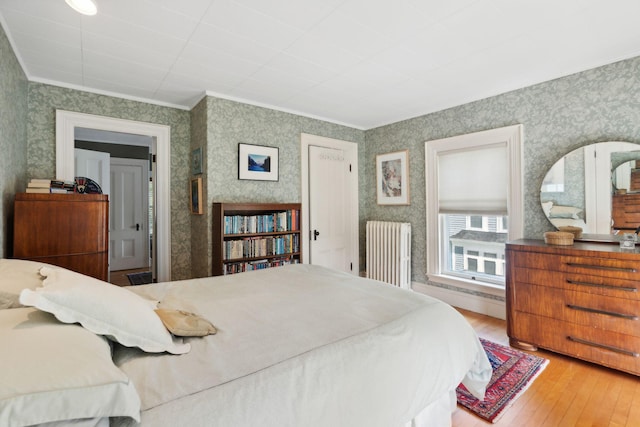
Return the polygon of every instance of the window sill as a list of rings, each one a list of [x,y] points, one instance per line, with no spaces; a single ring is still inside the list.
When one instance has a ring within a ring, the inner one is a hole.
[[[442,284],[461,288],[476,292],[479,292],[500,297],[505,297],[505,289],[504,285],[500,285],[472,280],[465,279],[453,276],[438,274],[428,274],[428,280],[431,281]]]

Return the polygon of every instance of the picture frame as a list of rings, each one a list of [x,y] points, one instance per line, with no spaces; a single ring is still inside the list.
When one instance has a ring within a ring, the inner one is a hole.
[[[376,155],[376,176],[377,198],[377,204],[382,205],[410,205],[410,199],[409,173],[408,154],[408,150],[404,150],[385,154]]]
[[[279,181],[279,147],[272,147],[239,143],[238,148],[238,179],[243,180]]]
[[[202,200],[203,188],[202,177],[198,177],[196,178],[192,178],[190,182],[190,210],[192,214],[203,215],[203,198]]]
[[[202,147],[195,148],[197,149],[192,150],[191,157],[191,163],[192,175],[195,175],[202,174],[202,165],[203,161],[202,156]]]

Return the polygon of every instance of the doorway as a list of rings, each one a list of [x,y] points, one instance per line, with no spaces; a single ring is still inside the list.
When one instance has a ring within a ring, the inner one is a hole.
[[[358,159],[356,143],[306,134],[301,134],[302,200],[303,219],[302,224],[302,238],[303,262],[328,267],[358,275],[359,271]]]
[[[156,156],[152,175],[154,175],[153,186],[154,216],[151,221],[155,243],[153,249],[155,256],[153,260],[155,279],[159,281],[171,281],[171,247],[170,240],[171,234],[170,211],[170,126],[160,125],[66,111],[62,110],[56,110],[56,174],[58,179],[73,180],[75,176],[74,156],[76,128],[91,129],[137,135],[142,135],[151,138],[150,152]]]

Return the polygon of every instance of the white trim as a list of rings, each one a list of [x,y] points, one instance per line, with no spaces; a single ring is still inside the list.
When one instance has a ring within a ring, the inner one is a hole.
[[[151,136],[154,141],[150,148],[151,152],[157,154],[157,175],[154,187],[156,194],[155,214],[156,218],[156,249],[157,281],[171,281],[171,210],[170,187],[170,130],[169,126],[94,115],[60,110],[56,110],[56,178],[68,180],[74,180],[74,136],[75,128],[79,127],[109,131],[129,133]]]
[[[450,289],[433,286],[416,282],[412,282],[411,286],[414,291],[420,293],[436,298],[450,305],[478,313],[501,319],[506,320],[506,304],[504,301],[491,299],[476,295],[459,292]]]
[[[523,152],[522,148],[523,132],[523,126],[520,124],[425,142],[426,218],[426,242],[427,254],[426,271],[431,280],[436,276],[440,277],[439,257],[442,250],[439,246],[439,233],[438,176],[438,155],[443,152],[467,149],[498,143],[507,143],[510,181],[508,190],[509,240],[523,238],[524,228],[523,173]],[[470,286],[463,282],[452,279],[454,284],[469,288],[484,289],[483,285]]]
[[[350,211],[351,215],[350,221],[351,227],[351,257],[353,265],[353,269],[352,274],[359,275],[359,230],[358,163],[358,144],[353,142],[345,141],[308,134],[301,133],[301,179],[302,211],[303,211],[301,228],[302,236],[302,263],[309,263],[309,231],[310,227],[309,196],[309,147],[310,145],[343,150],[352,167],[351,169],[350,192],[355,196],[350,199],[351,203]]]

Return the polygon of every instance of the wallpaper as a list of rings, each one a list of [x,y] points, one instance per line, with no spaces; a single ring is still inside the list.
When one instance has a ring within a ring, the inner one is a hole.
[[[539,238],[552,227],[542,212],[539,191],[543,177],[556,160],[576,148],[595,142],[615,140],[640,143],[640,58],[634,58],[486,99],[366,131],[287,113],[207,96],[191,112],[27,81],[4,34],[0,29],[0,107],[3,113],[0,117],[0,188],[3,194],[0,256],[7,256],[13,193],[23,190],[28,178],[55,175],[55,108],[167,125],[171,126],[171,162],[172,280],[207,275],[210,269],[211,233],[210,208],[214,201],[230,201],[299,202],[301,197],[300,132],[355,142],[359,144],[360,269],[364,268],[364,226],[367,219],[403,221],[412,222],[412,280],[426,284],[424,141],[522,123],[524,127],[524,169],[525,237]],[[375,155],[409,149],[410,189],[410,206],[377,206],[375,190]],[[237,176],[237,151],[240,142],[279,148],[280,175],[278,182],[240,181]],[[189,187],[191,150],[203,146],[203,176],[206,208],[203,216],[189,213]]]
[[[426,275],[424,141],[517,124],[524,124],[524,171],[525,237],[542,238],[543,233],[552,229],[540,206],[540,186],[547,171],[560,157],[578,147],[596,142],[616,140],[640,143],[640,57],[583,72],[475,102],[367,131],[365,137],[366,156],[365,161],[369,169],[366,175],[366,191],[361,194],[361,206],[370,218],[412,222],[412,280],[426,284]],[[410,152],[411,205],[406,207],[377,206],[375,194],[375,171],[373,167],[376,155],[408,148]]]
[[[190,142],[189,112],[171,108],[54,86],[30,82],[29,87],[27,143],[27,177],[55,177],[55,113],[57,109],[166,125],[171,126],[170,170],[171,178],[171,276],[173,280],[191,278],[191,220],[189,211],[188,186]]]
[[[301,171],[300,134],[305,133],[363,144],[364,140],[364,132],[359,130],[319,120],[274,110],[208,96],[207,101],[207,198],[208,216],[213,202],[301,202]],[[238,143],[243,143],[274,147],[279,148],[279,178],[278,182],[268,181],[238,180]],[[360,188],[364,183],[365,171],[361,168],[359,178]],[[364,164],[364,148],[359,148],[359,163]],[[207,221],[209,229],[205,232],[209,239],[211,235],[211,221]],[[210,256],[211,243],[207,249]],[[364,218],[362,210],[359,217]]]
[[[205,208],[205,214],[201,215],[191,214],[191,269],[192,277],[205,277],[209,275],[211,270],[211,247],[209,235],[210,231],[210,221]],[[207,124],[207,99],[203,98],[190,112],[191,128],[191,151],[197,148],[202,148],[202,174],[196,175],[190,174],[190,179],[202,177],[203,183],[203,195],[207,195],[207,133],[208,129]],[[190,156],[190,163],[193,159]]]
[[[2,224],[0,228],[0,258],[10,257],[12,253],[12,239],[13,203],[15,193],[23,191],[26,185],[26,170],[27,156],[26,135],[28,82],[3,30],[0,25],[0,153],[0,194],[2,194],[2,200],[0,204],[0,218],[2,218]]]

